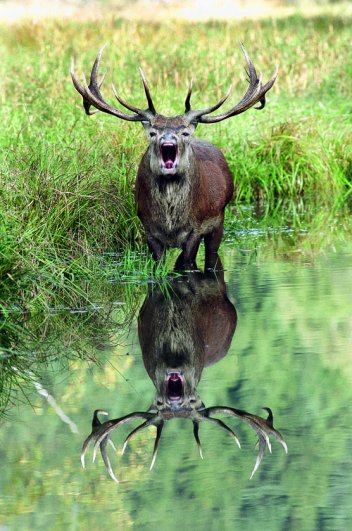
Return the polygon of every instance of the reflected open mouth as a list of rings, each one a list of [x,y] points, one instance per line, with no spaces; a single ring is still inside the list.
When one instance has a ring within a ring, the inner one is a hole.
[[[166,382],[168,400],[174,402],[179,401],[183,398],[184,390],[184,383],[183,376],[178,372],[171,372],[167,375]]]
[[[169,170],[173,170],[176,168],[177,158],[177,144],[170,142],[165,142],[160,145],[160,155],[161,163],[164,169]]]

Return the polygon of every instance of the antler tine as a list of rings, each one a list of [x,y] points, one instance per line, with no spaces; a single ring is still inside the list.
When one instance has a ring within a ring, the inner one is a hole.
[[[261,435],[265,440],[268,447],[270,454],[271,452],[271,444],[267,433],[272,429],[266,424],[266,420],[258,416],[248,413],[245,411],[225,406],[213,406],[215,407],[210,407],[205,410],[206,414],[215,413],[222,413],[237,417],[245,422],[251,426],[256,432],[258,436]]]
[[[98,83],[98,88],[100,89],[104,81],[106,76],[106,72],[105,71],[101,78],[99,82]]]
[[[148,420],[155,416],[151,413],[145,412],[134,412],[118,419],[116,419],[103,423],[94,436],[95,442],[93,450],[93,462],[95,461],[97,450],[99,446],[103,439],[119,426],[127,422],[132,419],[137,418],[142,418]]]
[[[157,432],[154,447],[152,459],[150,467],[150,470],[152,470],[153,466],[154,466],[158,451],[161,435],[164,423],[165,422],[161,420],[156,426],[157,428]]]
[[[260,106],[255,108],[259,110],[264,108],[265,104],[265,95],[272,87],[278,75],[278,66],[276,69],[274,74],[268,82],[263,87],[261,75],[258,77],[256,70],[249,56],[242,43],[240,44],[244,54],[246,61],[248,70],[246,70],[249,80],[249,85],[245,94],[238,104],[227,111],[221,114],[213,116],[205,116],[218,108],[218,107],[197,111],[191,111],[193,121],[201,123],[214,123],[219,122],[228,118],[242,113],[259,102]]]
[[[260,435],[259,438],[259,449],[258,453],[254,467],[250,476],[250,479],[252,479],[260,464],[262,460],[265,450],[266,446],[266,442],[264,438]]]
[[[195,420],[193,420],[193,433],[197,444],[201,459],[203,459],[203,453],[201,443],[199,437],[199,422]]]
[[[266,93],[271,89],[274,84],[278,74],[279,70],[279,66],[277,66],[275,70],[274,75],[270,79],[261,89],[261,93],[262,97],[257,101],[261,102],[259,107],[253,107],[257,110],[260,110],[264,108],[266,103]]]
[[[105,466],[108,471],[110,477],[117,483],[119,483],[118,479],[113,472],[109,458],[106,452],[106,448],[107,442],[111,442],[115,450],[116,450],[112,442],[109,438],[108,436],[101,442],[100,447],[100,449],[103,460]]]
[[[219,419],[214,418],[209,416],[205,416],[204,419],[205,420],[209,421],[219,426],[227,431],[234,439],[239,448],[241,449],[241,446],[239,441],[235,433],[225,423]]]
[[[156,112],[151,96],[147,81],[144,73],[141,67],[139,69],[144,88],[146,97],[148,102],[148,109],[154,116],[156,113]]]
[[[265,410],[268,412],[268,416],[265,422],[269,427],[269,431],[272,436],[282,445],[286,454],[288,453],[288,448],[286,443],[282,435],[279,431],[279,430],[275,429],[273,425],[273,414],[271,409],[267,407],[266,407],[261,408]]]
[[[121,455],[123,455],[125,451],[127,445],[130,439],[137,433],[143,429],[153,424],[153,419],[151,420],[147,420],[143,423],[131,431],[125,440],[121,451]]]
[[[95,434],[93,431],[85,440],[83,444],[80,458],[81,460],[82,468],[85,468],[85,456],[88,449],[90,445],[95,438]]]
[[[193,83],[193,79],[191,79],[189,85],[188,91],[185,102],[185,112],[189,112],[191,109],[190,101],[192,93]]]
[[[273,415],[272,410],[268,407],[262,407],[262,409],[268,412],[268,416],[266,420],[267,424],[272,428],[273,428]]]
[[[126,439],[124,444],[123,451],[129,439],[138,431],[151,424],[156,424],[157,419],[157,415],[151,412],[134,412],[118,419],[115,419],[101,423],[98,417],[99,414],[107,415],[108,413],[103,410],[95,410],[93,414],[92,423],[92,431],[83,444],[81,456],[82,467],[85,468],[85,455],[90,444],[94,441],[93,458],[93,463],[95,460],[98,446],[100,450],[104,464],[111,478],[117,483],[119,482],[112,469],[111,464],[106,449],[107,444],[110,443],[116,451],[116,449],[109,437],[110,433],[119,426],[132,419],[137,418],[141,418],[146,419],[144,423],[133,430]],[[162,427],[158,428],[158,432],[154,450],[152,466],[155,460]]]
[[[108,441],[115,451],[117,451],[115,447],[108,435],[100,444],[100,449],[104,464],[107,469],[110,476],[117,484],[119,481],[115,475],[112,469],[110,461],[106,451],[106,448]],[[100,427],[102,423],[99,421],[98,414],[108,415],[108,412],[104,410],[95,410],[93,414],[92,425],[92,429]]]
[[[98,80],[98,76],[100,63],[103,52],[107,45],[106,43],[99,51],[93,65],[90,77],[90,81],[89,86],[90,90],[98,95],[100,94],[99,90],[104,80],[106,74],[105,72],[102,78],[99,83]]]
[[[104,410],[100,410],[98,409],[94,411],[92,421],[92,430],[91,434],[87,437],[83,444],[81,454],[81,459],[82,467],[85,468],[85,456],[88,449],[90,445],[95,438],[97,431],[101,425],[101,423],[98,417],[99,414],[106,415],[109,413]],[[111,440],[110,442],[113,444]]]
[[[108,416],[108,412],[106,410],[102,410],[98,409],[94,411],[92,421],[92,428],[94,428],[101,425],[102,424],[98,417],[99,414]]]
[[[92,90],[95,95],[101,97],[100,93],[100,89],[102,85],[105,78],[106,73],[104,73],[100,81],[98,83],[97,79],[101,57],[104,50],[106,46],[106,43],[99,51],[97,56],[94,62],[90,77],[89,89]],[[74,71],[74,60],[75,59],[71,58],[71,75],[73,83],[77,91],[82,95],[83,99],[83,104],[85,111],[87,115],[93,115],[101,109],[96,109],[92,111],[89,109],[92,105],[87,96],[85,89],[81,86],[76,77]]]
[[[211,413],[224,413],[239,418],[251,426],[260,438],[261,435],[265,441],[269,451],[271,454],[271,446],[269,438],[270,434],[281,444],[287,454],[288,450],[287,445],[282,435],[278,430],[274,428],[273,421],[273,415],[271,409],[266,407],[264,408],[268,413],[268,418],[266,419],[239,409],[223,406],[213,406],[215,407],[210,407],[203,411],[208,415]]]
[[[273,427],[273,418],[272,409],[266,407],[261,408],[268,412],[268,416],[265,422],[269,428],[271,434],[281,443],[284,449],[287,454],[288,450],[287,445],[282,436],[280,432]],[[250,478],[251,480],[260,464],[264,454],[265,450],[267,444],[265,439],[260,432],[257,432],[258,438],[259,449],[255,464],[251,474]]]
[[[112,84],[112,89],[115,96],[119,103],[129,110],[133,112],[138,113],[140,112],[140,109],[130,104],[121,98],[121,97],[118,93],[113,83]]]
[[[231,92],[232,88],[232,84],[231,84],[228,89],[225,95],[214,105],[204,109],[200,110],[190,110],[186,112],[186,116],[189,120],[191,122],[198,122],[203,123],[202,116],[213,112],[223,105],[223,104],[228,98]],[[187,103],[187,98],[186,101]]]
[[[107,103],[101,94],[100,89],[105,77],[105,73],[99,82],[98,79],[99,68],[102,55],[106,45],[104,45],[99,51],[92,68],[89,85],[87,83],[85,76],[83,76],[83,86],[81,85],[76,76],[74,70],[74,61],[72,57],[71,62],[71,75],[74,86],[83,98],[83,104],[86,114],[91,115],[97,111],[91,111],[89,107],[93,106],[97,110],[107,113],[127,121],[150,121],[155,112],[153,112],[151,108],[146,111],[129,105],[124,102],[122,104],[127,108],[136,114],[129,114],[121,111],[113,107]]]
[[[271,409],[266,407],[264,408],[268,413],[267,419],[264,419],[256,415],[251,414],[244,411],[233,408],[220,406],[213,407],[209,407],[203,411],[203,415],[207,416],[211,413],[223,413],[231,415],[241,419],[252,427],[255,431],[258,437],[259,443],[259,451],[256,463],[251,477],[253,476],[261,461],[266,445],[270,453],[272,451],[269,438],[269,434],[273,436],[283,447],[286,453],[288,452],[288,448],[281,433],[273,427],[273,415]]]
[[[244,46],[242,42],[241,41],[240,46],[245,57],[247,63],[248,71],[246,68],[246,72],[248,76],[250,88],[254,88],[257,84],[258,79],[256,70]]]
[[[81,96],[82,96],[83,100],[83,104],[86,114],[89,115],[95,114],[99,110],[97,109],[93,110],[95,111],[90,111],[90,105],[86,98],[85,90],[80,83],[77,78],[74,71],[74,59],[75,58],[71,57],[71,61],[70,72],[72,81],[74,86]]]
[[[278,74],[278,67],[277,67],[273,76],[264,86],[261,86],[261,75],[259,80],[254,66],[243,44],[244,43],[240,43],[241,48],[245,56],[248,67],[248,71],[246,71],[249,78],[249,87],[246,94],[240,102],[240,104],[255,96],[251,95],[251,91],[257,86],[263,96],[259,101],[261,105],[259,107],[255,107],[255,109],[260,110],[265,107],[265,95],[268,90],[272,87],[275,81]]]

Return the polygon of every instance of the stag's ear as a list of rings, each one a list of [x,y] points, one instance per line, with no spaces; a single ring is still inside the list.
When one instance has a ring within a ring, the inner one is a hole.
[[[144,129],[147,137],[149,141],[154,137],[158,136],[157,135],[157,133],[153,128],[152,124],[148,121],[143,121],[141,122]]]

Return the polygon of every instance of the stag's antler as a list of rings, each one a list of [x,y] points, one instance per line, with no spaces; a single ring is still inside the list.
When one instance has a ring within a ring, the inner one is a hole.
[[[258,455],[252,472],[250,478],[251,479],[260,465],[266,447],[268,447],[270,454],[272,451],[269,436],[270,435],[274,436],[283,447],[286,454],[288,451],[288,447],[281,433],[273,427],[273,415],[271,409],[267,407],[262,408],[267,411],[268,415],[267,419],[263,419],[263,418],[241,410],[225,406],[215,406],[204,409],[201,414],[205,420],[215,420],[208,416],[212,413],[215,414],[222,413],[237,417],[251,426],[255,431],[258,437],[257,443],[259,447]],[[225,423],[225,429],[229,429]]]
[[[74,71],[74,59],[71,60],[71,75],[73,83],[76,89],[81,95],[83,99],[83,104],[86,114],[91,115],[98,111],[104,112],[125,120],[136,122],[150,121],[156,113],[145,76],[141,68],[140,72],[144,88],[148,104],[148,109],[144,110],[136,107],[124,101],[119,95],[112,84],[112,88],[115,96],[119,103],[135,114],[129,114],[121,111],[113,107],[107,103],[101,94],[100,89],[104,81],[105,73],[98,82],[98,75],[101,58],[106,45],[104,45],[100,50],[95,60],[91,73],[89,86],[83,74],[83,86],[79,83]],[[96,110],[92,111],[89,109],[92,105]]]
[[[116,90],[113,84],[112,87],[114,94],[119,103],[134,114],[125,113],[119,110],[110,105],[103,97],[100,91],[105,75],[98,82],[98,75],[100,62],[105,45],[100,50],[95,60],[88,85],[85,77],[83,74],[83,87],[78,80],[74,71],[74,62],[72,58],[71,63],[71,75],[73,83],[77,91],[82,95],[85,112],[89,115],[94,114],[98,110],[128,121],[139,122],[150,122],[157,114],[143,70],[140,67],[140,73],[144,88],[146,97],[148,104],[148,108],[144,110],[136,107],[123,100]],[[259,102],[260,106],[255,109],[263,109],[265,105],[265,95],[272,87],[275,82],[278,72],[278,67],[273,76],[266,84],[262,85],[262,78],[258,76],[255,68],[249,56],[242,43],[240,44],[246,60],[248,69],[246,71],[248,76],[249,86],[244,96],[238,104],[221,114],[213,116],[207,116],[219,108],[228,98],[230,94],[232,86],[230,86],[226,94],[214,105],[204,109],[196,110],[191,109],[192,82],[191,80],[185,102],[185,112],[184,116],[193,124],[202,123],[213,123],[221,121],[244,112]],[[95,107],[95,110],[91,111],[91,106]]]
[[[106,446],[108,442],[115,448],[109,437],[111,432],[119,426],[132,419],[143,418],[144,422],[132,430],[125,439],[122,449],[123,454],[130,439],[136,434],[145,428],[154,425],[157,429],[150,471],[153,467],[156,459],[163,427],[165,421],[178,416],[189,418],[193,421],[193,432],[202,460],[203,456],[201,443],[199,437],[199,422],[208,420],[226,430],[234,439],[237,445],[241,448],[240,443],[235,433],[221,420],[209,415],[221,413],[237,417],[251,426],[257,432],[259,449],[257,457],[250,479],[251,479],[261,463],[266,446],[271,451],[269,435],[274,436],[284,448],[287,454],[287,445],[279,431],[273,427],[273,415],[270,408],[262,408],[268,411],[267,419],[236,409],[224,406],[215,406],[198,410],[176,411],[156,411],[151,409],[146,412],[135,412],[120,418],[101,423],[96,414],[108,414],[104,411],[98,410],[94,412],[92,424],[92,432],[84,442],[81,455],[82,466],[85,467],[85,455],[91,443],[94,442],[93,457],[93,463],[99,446],[105,466],[110,476],[115,482],[119,482],[112,470],[110,462],[106,452]]]
[[[275,82],[278,72],[278,67],[270,80],[264,85],[262,85],[262,78],[258,76],[255,68],[249,56],[242,43],[240,44],[247,63],[248,69],[246,72],[248,76],[249,86],[246,93],[239,103],[227,111],[221,114],[213,116],[206,116],[219,108],[227,99],[231,91],[231,85],[226,94],[221,98],[219,102],[212,106],[201,110],[191,110],[190,100],[192,92],[192,82],[190,84],[187,96],[185,102],[185,115],[190,122],[195,123],[213,123],[221,121],[244,112],[260,101],[260,106],[255,109],[263,109],[265,105],[265,94],[271,89]]]
[[[82,467],[85,468],[85,455],[90,444],[94,438],[102,424],[98,418],[98,414],[108,415],[108,412],[101,410],[95,410],[93,414],[92,425],[92,431],[89,437],[85,440],[82,448],[81,459]],[[115,452],[116,450],[115,446],[111,439],[107,436],[101,441],[100,445],[100,449],[103,460],[111,478],[116,482],[119,483],[118,479],[117,479],[112,470],[111,466],[110,461],[106,452],[106,446],[108,442],[114,448]]]
[[[99,414],[109,414],[101,410],[95,410],[93,416],[91,433],[84,442],[82,447],[81,458],[82,467],[85,468],[85,455],[90,445],[94,442],[93,453],[93,463],[95,460],[97,451],[99,446],[101,452],[102,458],[111,478],[118,483],[120,482],[113,473],[109,459],[106,453],[106,446],[108,442],[116,449],[109,437],[111,432],[119,426],[133,419],[139,418],[143,418],[145,422],[133,430],[126,438],[123,447],[122,453],[124,453],[127,444],[131,437],[144,428],[154,424],[157,428],[157,435],[154,448],[152,463],[150,469],[153,467],[156,458],[163,425],[163,421],[155,414],[151,412],[134,412],[125,416],[102,423],[101,424],[97,416]]]

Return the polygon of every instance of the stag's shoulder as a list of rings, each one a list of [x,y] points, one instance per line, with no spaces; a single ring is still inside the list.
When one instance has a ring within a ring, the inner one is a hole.
[[[198,173],[207,188],[215,186],[218,187],[223,185],[226,190],[227,201],[232,195],[233,191],[233,178],[224,155],[220,149],[207,141],[195,139],[192,142],[192,146],[197,163]]]
[[[201,161],[218,162],[219,159],[225,162],[225,157],[220,149],[211,143],[207,141],[195,138],[193,138],[191,144],[195,155],[197,160]]]

